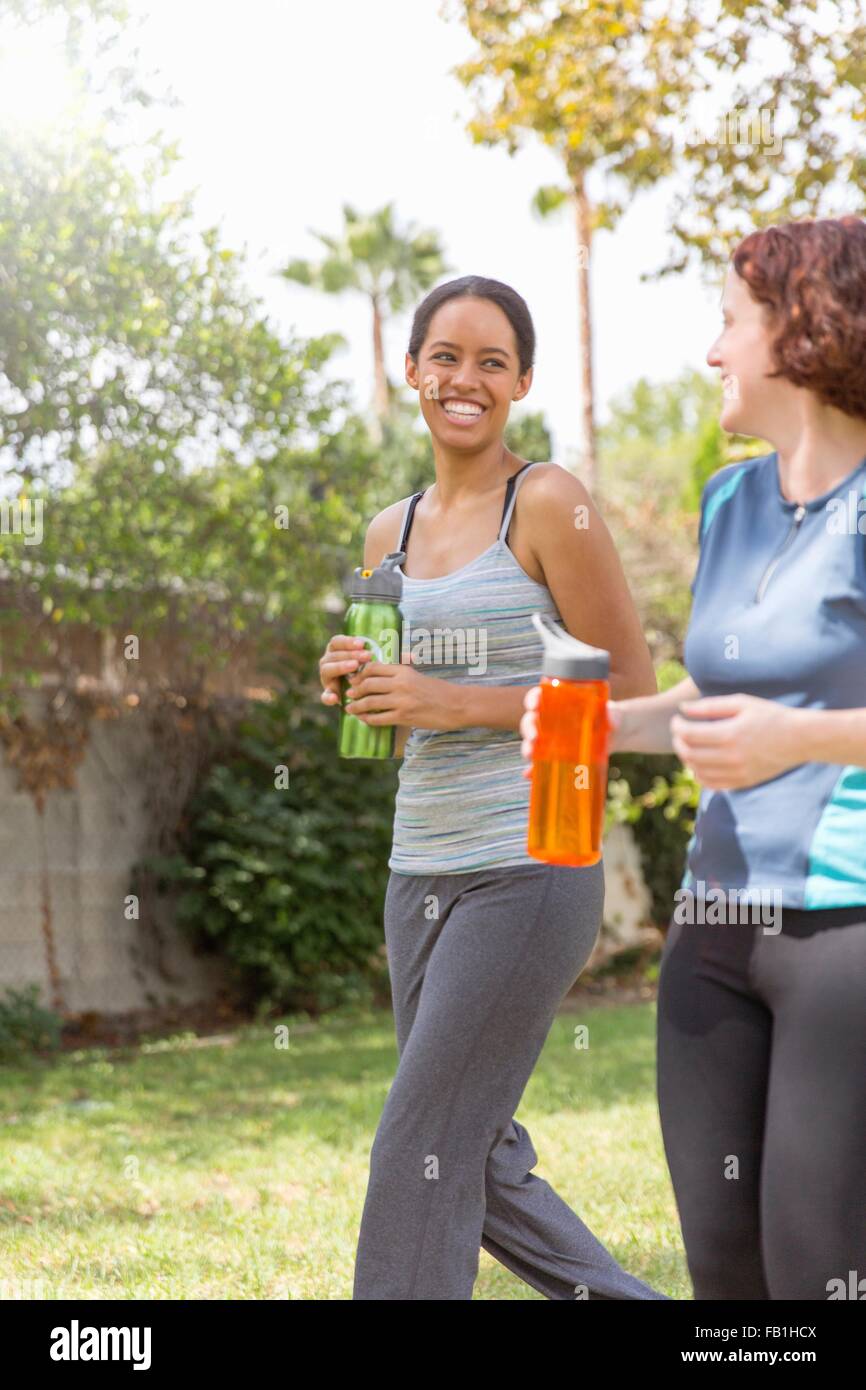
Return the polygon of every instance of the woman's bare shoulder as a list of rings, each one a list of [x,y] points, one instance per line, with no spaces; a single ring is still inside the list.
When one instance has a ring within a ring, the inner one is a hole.
[[[408,502],[413,493],[381,509],[371,520],[368,526],[365,542],[365,566],[376,566],[385,555],[396,551],[399,542],[403,516]]]
[[[541,509],[547,502],[591,502],[591,495],[583,482],[562,465],[552,461],[535,463],[527,472],[521,484],[520,493],[529,503],[531,509],[535,502]]]

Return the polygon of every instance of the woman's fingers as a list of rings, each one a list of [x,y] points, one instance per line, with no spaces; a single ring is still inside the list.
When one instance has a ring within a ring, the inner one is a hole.
[[[323,674],[339,672],[355,668],[361,660],[367,658],[371,655],[362,638],[349,637],[341,634],[331,638],[320,661],[320,670]]]
[[[534,765],[533,761],[534,753],[534,740],[524,739],[521,744],[521,753],[524,760],[524,765],[522,769],[522,776],[528,780],[531,779]]]
[[[519,723],[519,731],[522,737],[521,748],[521,754],[527,764],[522,770],[522,774],[526,779],[531,778],[534,743],[537,731],[537,716],[534,709],[526,709]],[[526,696],[525,703],[529,700],[532,691],[528,691]]]
[[[356,657],[351,657],[327,661],[323,658],[320,664],[320,674],[324,681],[330,682],[335,681],[344,675],[356,672],[364,661],[371,654],[362,652]]]
[[[341,697],[340,683],[343,678],[356,671],[372,656],[363,639],[343,634],[337,634],[329,640],[326,650],[319,663],[320,669],[320,677],[323,687],[321,698],[322,702],[330,705],[339,704]]]
[[[527,765],[522,770],[522,776],[528,780],[532,777],[533,764],[534,744],[537,733],[537,711],[541,696],[541,689],[540,685],[529,687],[524,696],[524,711],[519,724],[519,731],[522,737],[521,748],[521,754]]]

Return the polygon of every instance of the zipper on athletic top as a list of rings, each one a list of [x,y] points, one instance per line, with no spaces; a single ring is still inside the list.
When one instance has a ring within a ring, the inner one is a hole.
[[[760,603],[765,593],[769,580],[776,568],[783,553],[787,549],[797,532],[806,512],[805,506],[800,504],[795,511],[790,529],[781,546],[771,560],[762,576],[757,589],[754,602]]]

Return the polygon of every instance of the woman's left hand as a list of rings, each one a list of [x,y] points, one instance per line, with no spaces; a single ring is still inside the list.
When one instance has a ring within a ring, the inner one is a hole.
[[[425,675],[411,665],[412,653],[406,650],[399,664],[367,660],[360,671],[347,677],[351,702],[345,710],[371,726],[404,725],[422,729],[445,730],[456,728],[456,691],[451,683],[443,679]]]
[[[684,764],[690,768],[699,782],[710,789],[721,790],[749,787],[767,781],[808,760],[798,732],[798,710],[779,702],[743,694],[735,694],[681,702],[680,708],[692,717],[675,714],[670,723],[673,748]]]

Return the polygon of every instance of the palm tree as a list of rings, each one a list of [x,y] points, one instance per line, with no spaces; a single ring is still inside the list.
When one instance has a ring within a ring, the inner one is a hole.
[[[386,374],[383,344],[383,326],[388,311],[394,315],[402,312],[435,283],[450,268],[445,264],[438,234],[431,230],[417,230],[411,225],[401,231],[394,224],[392,202],[370,215],[361,215],[347,204],[343,205],[344,226],[340,237],[331,237],[319,232],[313,232],[328,252],[320,262],[293,260],[279,272],[286,278],[333,295],[350,290],[364,294],[371,302],[373,325],[374,384],[373,407],[378,436],[389,417],[392,389]]]

